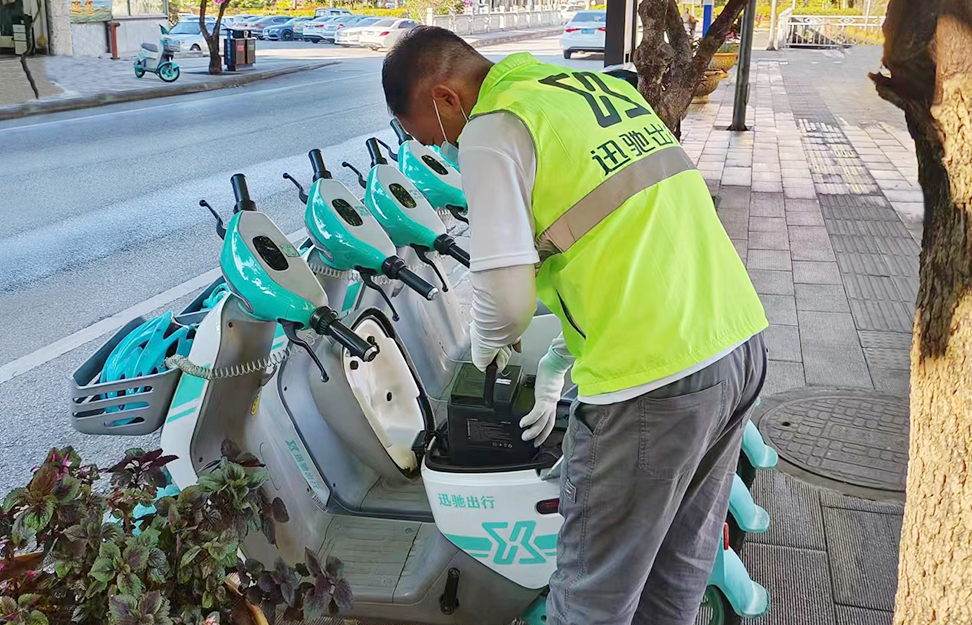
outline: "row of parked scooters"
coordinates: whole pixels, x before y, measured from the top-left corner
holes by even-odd
[[[341,558],[356,600],[350,618],[445,624],[505,625],[518,618],[531,625],[543,624],[546,587],[556,565],[561,442],[574,389],[567,385],[556,432],[538,449],[515,447],[517,417],[532,407],[532,387],[538,361],[561,328],[558,319],[541,306],[506,371],[482,374],[469,363],[468,327],[454,286],[466,273],[470,258],[453,233],[464,220],[467,208],[457,167],[394,124],[400,145],[394,151],[377,139],[367,140],[371,169],[358,175],[364,198],[331,176],[319,150],[310,150],[310,186],[287,173],[305,210],[307,240],[293,242],[255,205],[242,173],[231,177],[236,206],[227,222],[207,202],[223,244],[220,261],[223,276],[180,313],[140,330],[146,320],[134,320],[75,372],[72,422],[79,431],[94,434],[146,434],[160,429],[163,452],[179,457],[168,466],[174,486],[185,489],[221,454],[221,442],[228,438],[260,458],[272,475],[267,495],[284,499],[292,520],[278,528],[275,546],[260,536],[248,537],[245,552],[264,561],[302,559],[305,548]],[[729,518],[699,620],[713,625],[762,614],[770,607],[766,589],[751,580],[736,552],[746,532],[766,531],[769,515],[753,502],[748,488],[756,469],[775,467],[776,457],[751,424],[746,430],[738,475],[733,486]]]

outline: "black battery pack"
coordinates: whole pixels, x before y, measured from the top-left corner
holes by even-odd
[[[513,465],[531,462],[537,451],[531,441],[524,442],[519,422],[533,407],[535,377],[523,375],[520,366],[508,366],[504,372],[498,373],[494,364],[484,374],[471,363],[463,363],[460,368],[453,386],[448,407],[448,449],[450,463],[455,466],[484,466]]]

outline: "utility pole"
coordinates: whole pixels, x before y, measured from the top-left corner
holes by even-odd
[[[733,120],[729,130],[734,131],[748,131],[746,124],[746,111],[749,93],[749,81],[756,7],[756,0],[750,0],[743,16],[740,44],[739,62],[736,77],[736,84],[733,113]]]

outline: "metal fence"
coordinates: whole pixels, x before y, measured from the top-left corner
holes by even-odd
[[[779,15],[776,48],[843,48],[855,45],[878,44],[883,41],[882,27],[885,17],[802,15],[793,14],[793,9],[787,9]]]
[[[539,10],[535,11],[519,10],[505,12],[497,12],[486,14],[435,15],[427,17],[426,23],[446,28],[460,35],[477,34],[513,29],[555,26],[562,24],[564,20],[559,10]]]

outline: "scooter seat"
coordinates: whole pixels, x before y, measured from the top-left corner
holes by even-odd
[[[151,52],[156,52],[156,54],[159,50],[159,49],[157,44],[149,43],[144,43],[140,46],[144,49]]]

